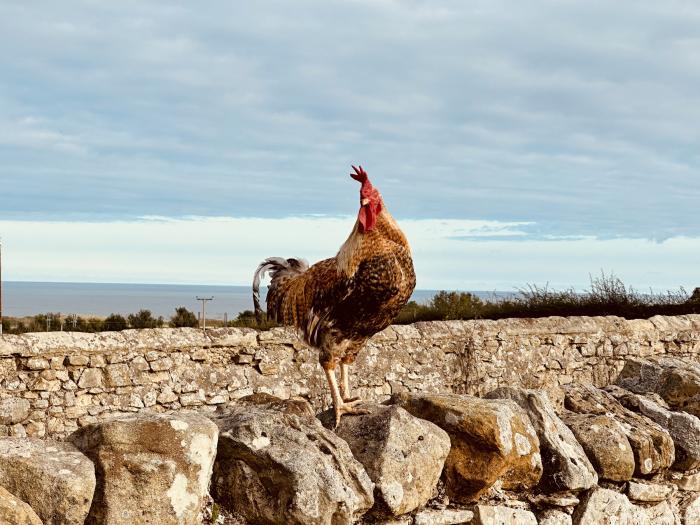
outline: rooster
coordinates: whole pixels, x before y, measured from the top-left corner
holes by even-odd
[[[321,261],[311,266],[303,259],[271,257],[263,261],[254,274],[253,295],[256,317],[260,320],[262,316],[259,294],[260,281],[268,272],[271,280],[266,299],[268,318],[282,324],[295,326],[306,343],[319,350],[319,360],[328,381],[333,403],[336,427],[342,415],[366,413],[360,406],[361,400],[350,395],[348,369],[368,339],[388,326],[410,298],[416,283],[410,248],[406,237],[386,208],[379,192],[371,183],[363,168],[353,166],[351,177],[361,183],[359,213],[352,231],[336,256]],[[337,380],[336,371],[340,367],[340,386]]]

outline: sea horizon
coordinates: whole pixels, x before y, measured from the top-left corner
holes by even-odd
[[[83,317],[105,317],[113,313],[124,315],[143,309],[149,309],[154,316],[171,317],[177,307],[183,306],[192,311],[199,312],[202,304],[195,297],[214,297],[206,306],[207,319],[234,319],[241,311],[253,309],[251,285],[180,284],[40,281],[3,281],[2,313],[4,317],[23,317],[49,313],[65,315],[76,314]],[[429,301],[439,290],[421,289],[414,291],[411,299],[421,303]],[[502,296],[510,292],[492,291],[474,291],[464,290],[483,298]],[[264,297],[267,287],[262,287],[260,295]]]

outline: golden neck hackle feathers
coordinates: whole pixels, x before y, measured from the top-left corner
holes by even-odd
[[[338,269],[348,277],[353,276],[360,264],[365,258],[388,252],[394,251],[399,246],[403,247],[410,253],[410,247],[405,236],[394,219],[382,202],[382,210],[377,217],[377,223],[371,231],[363,233],[359,231],[359,220],[357,220],[351,233],[340,249],[336,257]]]

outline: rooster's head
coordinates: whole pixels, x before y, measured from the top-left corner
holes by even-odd
[[[380,193],[370,182],[367,174],[361,166],[358,167],[352,166],[354,173],[350,173],[351,177],[361,183],[360,198],[361,207],[358,216],[360,233],[371,231],[374,227],[378,216],[382,210],[382,199]]]

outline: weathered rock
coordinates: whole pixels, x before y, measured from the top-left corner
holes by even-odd
[[[425,509],[416,513],[413,521],[413,525],[455,525],[459,524],[470,523],[474,516],[473,512],[466,510],[457,510],[445,509],[441,510]]]
[[[23,421],[29,417],[31,404],[27,399],[17,398],[7,398],[0,401],[0,425],[12,425]]]
[[[137,415],[121,417],[84,427],[71,436],[71,441],[96,463],[97,487],[89,519],[96,523],[114,525],[129,525],[139,523],[156,523],[160,525],[199,525],[198,517],[206,498],[216,450],[218,431],[216,425],[205,417],[195,413],[183,412],[171,415],[142,413]]]
[[[571,515],[563,511],[555,509],[548,509],[543,511],[537,515],[539,525],[572,525],[572,519]]]
[[[610,415],[621,424],[635,455],[635,475],[646,475],[656,473],[667,469],[675,462],[675,453],[673,441],[668,432],[656,423],[625,408],[609,393],[589,385],[577,385],[572,384],[566,386],[565,407],[573,412],[601,415]]]
[[[656,483],[644,483],[633,481],[629,481],[627,487],[627,495],[630,500],[649,503],[654,503],[664,501],[666,498],[673,490],[672,486],[664,485]]]
[[[678,525],[678,521],[671,506],[666,500],[658,504],[642,508],[637,506],[639,513],[645,515],[648,525]],[[642,525],[645,523],[642,517],[638,523]]]
[[[627,481],[633,477],[635,469],[635,460],[632,448],[620,423],[606,415],[579,414],[562,410],[560,417],[572,431],[578,441],[582,446],[600,478],[615,481]]]
[[[30,506],[0,486],[0,523],[10,525],[43,525],[41,520]]]
[[[626,496],[612,490],[596,487],[588,492],[581,500],[572,517],[574,525],[641,525],[639,511],[629,501]]]
[[[95,475],[93,463],[71,444],[31,438],[0,438],[0,485],[29,505],[37,514],[45,525],[83,525],[88,514],[95,489]]]
[[[700,525],[700,495],[691,495],[682,501],[679,506],[683,525]]]
[[[680,489],[684,491],[689,491],[700,492],[700,471],[687,473],[675,472],[670,472],[669,480],[673,483]]]
[[[529,489],[538,483],[542,473],[542,465],[539,448],[539,440],[525,412],[512,400],[489,400],[451,394],[441,394],[417,395],[402,393],[393,396],[390,402],[400,405],[415,416],[431,421],[445,430],[450,435],[451,449],[444,467],[447,492],[452,499],[462,502],[473,502],[499,479],[505,489]]]
[[[700,418],[686,412],[672,412],[666,408],[659,402],[643,395],[633,393],[614,385],[606,387],[606,391],[613,395],[624,407],[643,415],[654,421],[667,430],[673,439],[675,450],[675,460],[673,467],[678,470],[690,470],[700,467]]]
[[[537,525],[537,520],[534,514],[530,511],[503,506],[481,505],[474,506],[474,525]]]
[[[540,391],[510,387],[502,387],[490,393],[487,398],[495,398],[510,399],[516,402],[527,414],[539,438],[543,469],[543,473],[540,485],[551,490],[571,490],[575,491],[590,488],[597,484],[598,477],[586,454],[572,432],[557,415],[546,394]]]
[[[252,523],[315,525],[349,525],[372,507],[374,486],[362,465],[354,458],[347,443],[331,431],[324,428],[314,415],[310,405],[305,401],[283,401],[266,395],[255,395],[231,404],[218,414],[216,421],[221,432],[212,486],[213,497],[223,506],[240,514]]]
[[[530,503],[536,507],[541,508],[555,507],[568,508],[572,508],[578,505],[580,501],[576,496],[569,492],[560,492],[562,493],[536,494],[530,494],[526,497]]]
[[[700,418],[700,365],[694,362],[671,357],[654,357],[647,359],[628,359],[616,380],[616,384],[633,392],[642,394],[652,392],[660,395],[673,410],[683,410]]]
[[[375,484],[375,503],[385,505],[391,514],[398,515],[410,512],[426,504],[433,494],[450,448],[450,438],[446,432],[433,423],[413,416],[398,406],[367,405],[371,414],[343,418],[335,432],[347,442],[356,459],[363,464],[369,476]]]

